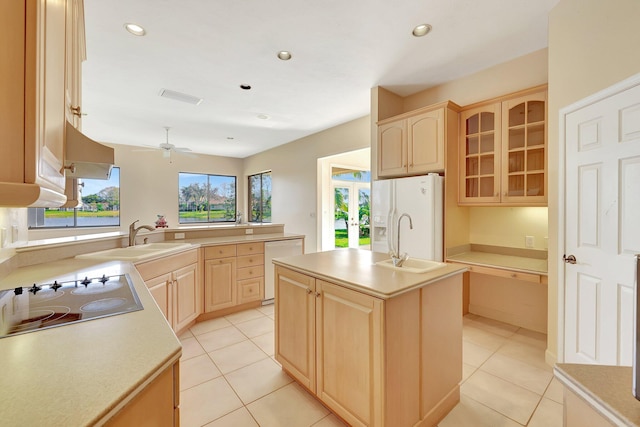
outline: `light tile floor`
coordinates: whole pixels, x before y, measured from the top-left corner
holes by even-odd
[[[179,337],[183,345],[180,385],[181,393],[181,426],[186,427],[198,426],[267,427],[285,426],[290,427],[320,427],[345,426],[342,422],[284,373],[274,359],[274,307],[270,305],[199,323]],[[463,381],[461,387],[461,401],[438,426],[441,427],[526,426],[537,427],[553,427],[562,425],[562,386],[553,378],[552,369],[544,363],[546,336],[541,334],[474,315],[464,317],[463,344]]]

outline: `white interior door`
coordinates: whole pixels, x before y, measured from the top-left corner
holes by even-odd
[[[605,98],[597,99],[565,115],[565,255],[570,258],[564,263],[564,362],[573,363],[631,365],[633,342],[635,267],[635,254],[640,253],[640,228],[638,217],[640,210],[640,88],[637,84],[624,91],[617,90]]]

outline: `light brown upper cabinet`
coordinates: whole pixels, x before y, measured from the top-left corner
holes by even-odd
[[[392,177],[425,174],[431,172],[440,172],[445,170],[445,151],[447,135],[447,119],[456,116],[459,107],[451,102],[445,102],[386,119],[378,122],[378,145],[377,149],[378,157],[378,177]]]
[[[546,89],[533,92],[527,91],[518,96],[466,108],[460,114],[460,158],[459,205],[484,205],[547,206],[546,184],[547,180],[546,163]]]
[[[3,53],[3,60],[0,66],[0,87],[3,95],[0,99],[0,123],[4,137],[0,149],[0,200],[12,200],[12,206],[61,206],[65,201],[65,176],[63,168],[64,155],[65,105],[66,2],[53,0],[23,1],[16,0],[0,2],[0,49]]]

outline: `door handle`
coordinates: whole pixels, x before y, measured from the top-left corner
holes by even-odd
[[[573,255],[568,255],[568,257],[565,253],[562,258],[564,262],[570,264],[576,264],[577,262],[577,260],[575,256]]]

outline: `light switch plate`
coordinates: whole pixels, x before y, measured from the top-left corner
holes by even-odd
[[[245,234],[250,235],[248,234],[253,234],[253,229],[249,228],[248,228],[245,230]]]
[[[175,233],[174,235],[174,239],[184,239],[185,237],[185,233]]]

